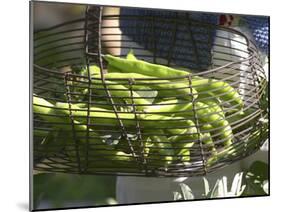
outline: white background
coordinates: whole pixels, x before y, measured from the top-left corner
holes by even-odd
[[[15,212],[28,210],[29,186],[28,176],[29,176],[28,168],[29,142],[28,138],[29,130],[29,18],[29,2],[26,0],[7,0],[1,2],[0,48],[1,52],[0,75],[0,125],[0,135],[0,211],[10,211]],[[279,135],[281,105],[280,101],[281,83],[281,70],[280,65],[281,59],[280,48],[281,32],[280,15],[281,11],[277,1],[245,0],[235,0],[231,1],[223,0],[203,0],[183,1],[175,0],[171,1],[157,0],[104,0],[88,1],[68,0],[68,2],[91,3],[114,5],[160,8],[205,11],[254,14],[271,16],[271,67],[270,71],[271,81],[270,91],[271,95],[270,106],[271,104],[271,175],[270,179],[271,185],[271,196],[267,197],[204,201],[163,204],[128,206],[70,210],[73,211],[95,211],[106,212],[116,210],[122,210],[122,212],[141,211],[183,211],[225,211],[229,212],[236,211],[249,211],[262,212],[280,209],[281,196],[280,183],[281,178],[280,174],[281,162],[281,139]]]

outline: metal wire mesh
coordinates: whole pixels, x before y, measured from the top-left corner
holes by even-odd
[[[46,114],[34,110],[34,169],[43,171],[85,174],[104,174],[146,176],[189,176],[204,175],[246,157],[259,149],[268,136],[268,126],[261,121],[267,116],[267,105],[262,102],[266,84],[264,72],[255,46],[240,32],[219,26],[199,22],[191,19],[169,18],[155,16],[113,15],[102,15],[102,7],[91,6],[87,8],[85,18],[64,23],[35,33],[34,46],[34,72],[33,87],[35,97],[44,99],[43,103],[33,102],[40,110],[44,109]],[[104,58],[108,48],[119,48],[125,51],[135,49],[136,57],[147,61],[179,69],[188,68],[196,71],[183,77],[155,78],[106,78],[107,64]],[[130,27],[137,27],[136,20],[150,22],[145,46],[132,47],[130,37],[135,37],[139,34],[118,36],[120,40],[110,39],[113,34],[103,32],[104,27],[110,30],[110,26],[103,27],[102,20],[122,20],[133,23]],[[242,117],[236,100],[223,98],[228,92],[216,92],[224,89],[223,84],[216,88],[211,86],[208,90],[204,89],[206,85],[195,83],[205,78],[227,83],[239,92],[244,103],[243,111],[247,114]],[[173,28],[169,29],[172,33],[172,39],[165,45],[169,46],[166,51],[160,47],[166,39],[159,39],[157,32],[160,26],[172,22]],[[218,102],[223,111],[211,111],[211,107],[202,102],[217,101],[218,97],[224,100]],[[99,77],[92,76],[90,70],[93,63],[101,69]],[[181,48],[190,48],[189,53],[181,53],[173,46],[187,44]],[[236,43],[238,47],[228,46],[217,43],[218,39],[229,42]],[[200,33],[202,28],[209,39],[203,41],[197,39]],[[87,73],[82,75],[74,71],[84,67]],[[161,110],[166,106],[174,107],[173,111]],[[231,39],[218,31],[233,34]],[[216,97],[209,96],[209,92],[216,93]],[[122,53],[115,56],[126,57]],[[212,142],[207,142],[208,135]],[[176,145],[174,140],[181,140]],[[216,84],[210,80],[209,85]],[[224,127],[227,119],[228,127]],[[220,117],[222,112],[226,117]],[[236,38],[243,38],[244,42]],[[122,46],[115,46],[118,42]],[[194,90],[200,91],[199,95]]]

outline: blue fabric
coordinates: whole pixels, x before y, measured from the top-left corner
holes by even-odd
[[[241,19],[243,24],[247,24],[246,25],[249,29],[256,43],[260,50],[268,54],[269,42],[269,19],[268,17],[252,16],[242,16]]]
[[[207,69],[211,62],[211,52],[212,44],[215,33],[215,29],[205,27],[199,24],[191,23],[187,20],[193,19],[198,21],[202,21],[206,23],[217,24],[219,15],[197,12],[193,12],[144,9],[134,8],[121,8],[121,12],[120,27],[123,33],[130,37],[145,48],[154,52],[157,57],[167,58],[171,58],[171,62],[181,66],[187,67],[196,70],[202,70]],[[183,23],[176,24],[172,20],[175,19],[180,19]],[[126,15],[131,17],[126,19]],[[154,22],[151,20],[154,16]]]

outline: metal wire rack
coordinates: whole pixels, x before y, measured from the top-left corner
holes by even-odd
[[[265,75],[256,48],[242,33],[235,30],[193,20],[189,18],[173,18],[154,15],[147,16],[129,15],[103,15],[102,6],[88,6],[84,18],[75,20],[36,32],[34,36],[34,48],[33,85],[34,97],[41,101],[33,101],[34,109],[34,169],[49,172],[61,172],[81,174],[102,174],[167,177],[204,175],[248,156],[257,151],[268,137],[268,126],[264,121],[267,117],[267,103],[264,99],[267,84]],[[125,57],[127,52],[131,49],[135,50],[135,56],[143,60],[179,69],[191,69],[195,72],[181,77],[157,78],[110,78],[110,82],[106,77],[108,65],[103,56],[113,48],[122,50],[118,56]],[[234,99],[224,100],[224,93],[214,97],[207,94],[224,88],[220,87],[204,90],[204,85],[194,85],[197,79],[214,79],[220,82],[226,82],[239,93],[243,101],[243,117]],[[109,32],[117,26],[105,26],[101,23],[106,20],[114,20],[125,21],[128,27],[135,29],[124,35]],[[217,101],[222,111],[211,111],[208,105],[199,108],[198,104],[208,101]],[[145,45],[131,45],[134,39],[139,42],[138,37],[141,30],[145,31],[145,36],[141,38]],[[163,25],[168,26],[165,30],[170,32],[169,39],[161,39],[166,36],[157,33]],[[91,75],[91,67],[94,63],[100,68],[100,76],[96,77]],[[170,111],[162,111],[160,106],[170,106],[176,108],[186,106],[184,111],[177,109]],[[189,49],[187,53],[177,51],[176,45]],[[218,40],[233,43],[238,45],[228,46],[218,42]],[[206,40],[198,39],[203,29]],[[144,28],[139,27],[143,21],[149,24]],[[226,129],[224,124],[226,119],[228,125]],[[84,74],[78,71],[84,68]],[[199,96],[194,90],[200,90]],[[212,140],[206,143],[206,137]],[[224,34],[234,35],[230,38]],[[166,45],[166,49],[160,48]],[[213,119],[209,117],[221,117]],[[223,117],[218,115],[224,113]]]

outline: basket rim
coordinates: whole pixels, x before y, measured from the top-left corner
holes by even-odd
[[[205,69],[198,72],[187,73],[186,76],[172,77],[158,77],[154,79],[148,79],[151,80],[174,80],[179,79],[190,78],[198,76],[203,76],[207,74],[214,73],[220,70],[236,64],[237,64],[252,60],[255,56],[256,52],[256,45],[243,33],[233,28],[229,28],[225,26],[222,26],[217,24],[207,23],[189,18],[188,21],[213,27],[217,30],[222,30],[234,33],[243,37],[246,41],[245,46],[247,46],[247,50],[248,50],[246,58],[240,58],[235,61],[228,62],[223,65],[218,66],[214,68]],[[38,30],[34,32],[35,36],[43,32],[55,30],[62,27],[80,22],[84,22],[88,19],[85,17],[83,18],[78,18],[68,21],[57,24],[53,26]],[[55,68],[50,69],[39,65],[34,62],[33,67],[50,72],[56,73],[60,72]],[[84,56],[94,57],[98,56],[98,53],[86,52]],[[39,35],[34,41],[47,37],[52,35]],[[184,20],[177,19],[168,17],[172,21],[176,21],[179,23],[184,22]],[[121,16],[119,15],[103,15],[103,18],[107,18]],[[75,77],[75,76],[83,78],[89,78],[84,76],[77,74],[72,73],[71,75]],[[175,69],[181,70],[188,69],[188,67],[176,67]],[[147,78],[133,78],[139,80],[147,80]],[[132,17],[132,15],[122,15],[122,17],[128,17]],[[167,67],[172,67],[168,64],[160,64]],[[121,78],[111,78],[111,80],[116,80]],[[82,26],[80,30],[84,30],[85,26]],[[100,55],[102,58],[106,55],[102,54]],[[141,60],[146,61],[145,58]],[[119,54],[114,56],[120,56]],[[154,64],[161,65],[156,63]],[[152,17],[147,17],[150,18]],[[164,17],[159,17],[162,18]],[[60,33],[62,32],[57,32]]]

